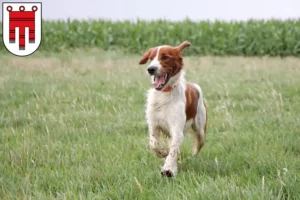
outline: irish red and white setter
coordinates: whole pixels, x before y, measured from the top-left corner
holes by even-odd
[[[203,95],[202,90],[198,84],[186,82],[184,77],[182,51],[191,44],[187,41],[177,46],[164,45],[150,48],[143,56],[139,62],[139,64],[146,64],[149,59],[151,61],[147,68],[147,69],[152,81],[152,88],[148,91],[147,98],[147,102],[146,115],[149,132],[150,146],[155,152],[158,157],[165,158],[164,164],[161,170],[161,175],[170,177],[175,175],[178,169],[177,165],[177,161],[184,135],[188,128],[192,128],[194,134],[193,155],[197,155],[200,150],[203,146],[205,142],[207,117],[206,106],[203,100]],[[158,138],[162,132],[169,137],[169,148],[164,148],[158,143]]]

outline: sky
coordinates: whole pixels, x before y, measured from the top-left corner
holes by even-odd
[[[147,20],[164,19],[177,21],[185,19],[187,17],[194,21],[205,20],[216,20],[216,19],[229,21],[230,20],[264,19],[277,18],[277,19],[300,18],[300,0],[42,0],[43,10],[43,19],[65,19],[69,18],[74,19],[99,19],[97,18],[116,20],[136,20],[137,18]],[[29,2],[33,0],[17,0],[17,2]],[[12,0],[3,0],[6,2],[15,2]]]

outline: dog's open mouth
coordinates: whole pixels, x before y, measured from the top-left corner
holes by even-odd
[[[163,75],[159,75],[161,76],[154,75],[154,77],[152,85],[156,90],[160,90],[168,83],[170,76],[169,78],[169,74],[165,74]]]

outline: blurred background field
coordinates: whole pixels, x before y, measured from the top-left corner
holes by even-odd
[[[43,27],[42,42],[39,51],[62,51],[77,48],[93,48],[97,47],[105,50],[118,49],[129,53],[140,54],[150,47],[163,44],[177,45],[186,40],[190,41],[192,45],[187,51],[187,55],[195,55],[202,56],[207,55],[230,56],[262,56],[266,55],[273,56],[300,56],[300,20],[252,20],[237,22],[215,21],[205,21],[197,22],[188,19],[178,22],[173,22],[164,20],[154,21],[139,21],[135,22],[129,21],[118,21],[96,20],[80,21],[76,20],[62,21],[43,21]],[[5,51],[5,47],[1,46],[0,51]]]

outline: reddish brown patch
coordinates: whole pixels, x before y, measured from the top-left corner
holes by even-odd
[[[143,64],[147,63],[148,59],[153,60],[157,53],[157,47],[152,47],[154,48],[150,48],[146,53],[144,53],[142,58],[139,62],[139,64]]]
[[[186,42],[181,43],[178,47],[181,51],[185,48],[191,45],[189,42],[185,41]]]
[[[198,101],[200,96],[199,92],[192,84],[188,83],[186,86],[186,93],[185,91],[186,99],[186,120],[192,119],[196,117],[197,111]]]
[[[159,52],[158,59],[160,63],[162,66],[162,70],[163,74],[164,74],[168,73],[171,77],[176,75],[182,69],[183,65],[181,53],[181,51],[178,47],[166,46],[164,47],[162,47]]]

